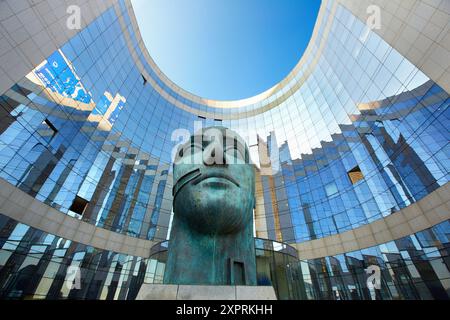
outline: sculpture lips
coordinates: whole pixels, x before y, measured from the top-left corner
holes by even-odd
[[[193,184],[196,185],[202,181],[209,178],[222,178],[228,180],[234,184],[238,187],[240,187],[240,185],[237,181],[237,180],[230,176],[226,174],[222,173],[206,173],[202,174],[193,181]]]

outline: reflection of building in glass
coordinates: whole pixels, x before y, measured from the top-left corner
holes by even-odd
[[[203,126],[222,125],[236,131],[245,138],[257,168],[255,222],[257,237],[273,240],[257,244],[257,257],[275,261],[271,267],[261,261],[259,284],[275,283],[280,298],[325,299],[448,299],[450,295],[448,179],[449,175],[449,65],[439,57],[448,56],[448,43],[426,29],[444,30],[450,14],[445,6],[429,7],[424,29],[404,33],[396,23],[389,23],[380,31],[366,31],[364,14],[359,11],[368,0],[356,8],[352,0],[323,1],[314,33],[305,55],[287,78],[264,94],[241,101],[221,102],[195,97],[175,85],[160,72],[143,45],[130,2],[119,0],[94,8],[88,24],[78,32],[48,39],[53,44],[25,54],[18,45],[0,54],[2,60],[0,100],[0,298],[21,298],[134,299],[143,282],[159,282],[165,268],[151,253],[151,247],[167,238],[171,222],[172,196],[171,152],[177,141],[172,141],[172,131],[181,128],[192,131],[199,120]],[[365,268],[377,264],[381,269],[381,290],[367,288]],[[283,242],[298,250],[299,261],[274,254],[276,242]],[[79,266],[81,273],[81,289],[66,286],[68,269]],[[424,11],[402,1],[402,9],[423,16]],[[276,270],[277,265],[290,265],[275,277],[269,270]],[[4,30],[14,39],[16,31]],[[49,24],[42,32],[46,34],[53,27]]]

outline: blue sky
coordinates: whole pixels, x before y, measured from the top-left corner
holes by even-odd
[[[151,55],[162,71],[173,81],[185,90],[209,99],[230,100],[246,98],[267,90],[285,77],[297,63],[307,46],[314,27],[321,0],[132,0],[135,12],[143,39]]]

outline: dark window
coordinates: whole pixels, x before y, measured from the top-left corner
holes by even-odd
[[[45,135],[50,137],[50,139],[54,137],[58,131],[54,125],[47,119],[45,119],[42,123],[42,125],[47,129],[45,130],[49,130],[50,134],[45,134]]]
[[[205,117],[198,115],[198,118],[203,119],[207,119]]]
[[[242,262],[234,261],[233,260],[233,265],[234,285],[245,285],[245,274],[244,265]]]
[[[349,178],[352,183],[352,184],[356,184],[356,183],[364,178],[364,177],[359,167],[360,166],[356,166],[348,172],[348,174]]]
[[[86,200],[78,196],[76,196],[69,210],[74,212],[79,215],[83,215],[84,212],[89,202]]]

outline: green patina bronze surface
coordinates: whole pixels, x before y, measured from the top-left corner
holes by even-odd
[[[174,214],[167,262],[164,279],[164,283],[177,284],[194,284],[227,285],[235,284],[256,285],[256,267],[252,217],[255,200],[255,177],[254,166],[250,163],[248,148],[240,137],[234,132],[222,127],[209,127],[192,136],[190,141],[179,148],[174,164],[174,201],[173,206]]]

